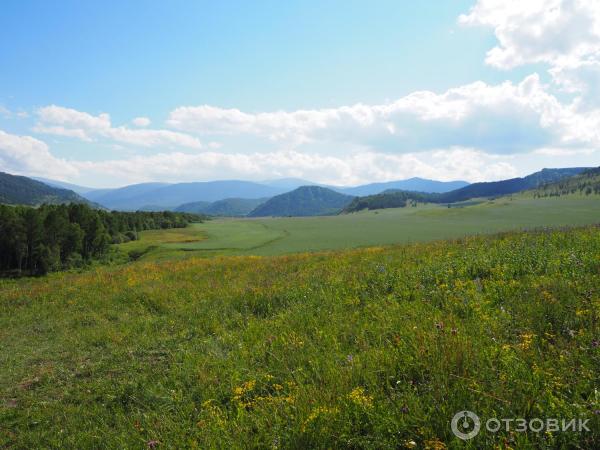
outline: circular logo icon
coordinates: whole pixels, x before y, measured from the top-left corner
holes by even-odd
[[[455,414],[451,422],[451,428],[454,435],[463,440],[469,440],[476,436],[480,432],[481,424],[479,417],[473,412],[464,410],[466,411],[461,411]]]

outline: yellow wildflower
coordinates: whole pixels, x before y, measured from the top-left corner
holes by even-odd
[[[363,387],[357,387],[352,390],[348,397],[354,403],[365,408],[371,408],[373,405],[373,397],[366,394]]]

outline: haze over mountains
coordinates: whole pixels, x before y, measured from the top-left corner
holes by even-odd
[[[255,182],[236,180],[223,180],[204,182],[178,183],[171,184],[165,183],[141,183],[113,189],[94,189],[51,180],[44,180],[47,184],[62,187],[70,186],[71,190],[80,193],[90,200],[98,203],[110,209],[122,210],[175,209],[187,203],[205,202],[210,203],[217,201],[229,199],[265,199],[291,191],[302,186],[317,186],[326,187],[340,193],[357,196],[374,194],[390,189],[417,190],[427,192],[447,192],[469,184],[464,181],[456,181],[444,182],[419,178],[379,183],[373,183],[351,187],[342,187],[318,184],[307,180],[292,178]]]
[[[171,210],[219,216],[303,216],[333,214],[345,208],[350,211],[378,207],[392,207],[404,204],[406,200],[436,203],[450,203],[483,197],[490,197],[510,194],[533,188],[582,173],[589,168],[578,167],[559,169],[545,169],[524,177],[492,182],[484,182],[469,184],[463,181],[444,182],[419,178],[361,185],[352,187],[342,187],[322,185],[301,179],[291,178],[258,182],[236,180],[178,183],[141,183],[114,189],[94,189],[63,182],[43,179],[37,180],[0,173],[0,203],[36,205],[46,203],[88,202],[100,207],[126,211],[143,210],[150,211]]]

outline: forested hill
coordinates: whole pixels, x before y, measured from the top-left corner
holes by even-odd
[[[252,217],[277,216],[310,216],[336,214],[346,206],[353,200],[352,196],[341,194],[330,189],[317,186],[304,186],[287,193],[275,196],[259,206],[247,216]]]
[[[90,202],[74,192],[70,190],[52,187],[41,182],[22,176],[17,176],[2,172],[0,172],[0,203],[9,204],[16,204],[36,206],[44,203],[49,204],[74,203],[84,203],[89,204]]]
[[[409,200],[426,203],[452,203],[464,201],[475,198],[496,197],[534,189],[549,183],[556,183],[562,180],[567,180],[591,169],[588,168],[566,168],[564,169],[544,169],[522,178],[516,178],[493,182],[485,182],[475,183],[456,190],[444,193],[431,193],[391,190],[381,194],[355,198],[343,211],[347,213],[359,211],[365,209],[378,209],[402,207],[406,206]]]
[[[543,169],[540,171],[521,178],[516,178],[493,182],[486,182],[474,183],[463,188],[448,192],[440,195],[437,201],[441,203],[450,203],[468,200],[473,198],[484,197],[492,197],[512,194],[526,190],[534,189],[544,184],[554,182],[569,177],[577,175],[589,169],[589,168],[578,167],[578,168]]]
[[[600,167],[587,170],[578,175],[542,185],[533,191],[535,197],[552,197],[573,194],[582,194],[587,195],[596,194],[600,194]]]

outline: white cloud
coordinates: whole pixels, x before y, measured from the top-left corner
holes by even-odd
[[[480,25],[492,27],[499,44],[488,52],[486,62],[493,66],[504,69],[509,69],[520,65],[532,63],[548,63],[555,65],[570,60],[578,60],[598,53],[600,49],[600,2],[592,0],[479,0],[469,13],[459,17],[459,23],[470,25]]]
[[[37,111],[40,121],[34,128],[34,132],[79,138],[84,141],[92,141],[99,138],[109,139],[120,143],[134,145],[142,147],[173,146],[200,149],[202,145],[198,138],[189,135],[169,130],[139,129],[132,129],[124,126],[112,127],[109,114],[103,113],[96,116],[69,108],[52,105],[41,108]]]
[[[549,65],[549,71],[556,88],[575,95],[573,107],[584,111],[600,107],[600,1],[593,0],[479,0],[469,13],[459,17],[459,22],[468,25],[480,25],[493,28],[499,44],[488,52],[486,62],[496,68],[507,69],[528,64],[543,63]]]
[[[146,156],[138,156],[124,160],[113,160],[98,162],[74,162],[75,167],[83,173],[104,174],[132,182],[141,182],[153,180],[168,181],[226,179],[251,179],[255,180],[290,177],[300,177],[323,183],[352,185],[374,181],[394,180],[416,176],[445,180],[464,179],[475,181],[516,176],[516,170],[509,162],[473,149],[455,148],[447,150],[438,150],[429,155],[421,154],[394,155],[367,151],[344,156],[334,156],[323,154],[292,151],[283,151],[227,154],[215,152],[206,152],[191,154],[177,152]]]
[[[62,179],[78,175],[78,171],[71,163],[53,156],[44,142],[29,136],[22,136],[10,134],[0,130],[0,170],[14,173],[43,176],[50,176],[55,178]]]
[[[376,150],[401,153],[421,151],[456,146],[477,148],[492,153],[515,153],[529,151],[540,146],[559,145],[577,145],[583,142],[588,143],[598,138],[598,133],[590,127],[596,122],[588,117],[577,115],[573,108],[563,105],[545,89],[536,73],[517,84],[506,82],[499,85],[489,85],[480,81],[438,94],[427,91],[416,92],[388,104],[374,105],[359,104],[327,109],[269,112],[252,114],[233,109],[224,109],[206,105],[194,107],[180,107],[170,113],[168,124],[178,129],[198,134],[223,135],[249,134],[292,144],[320,141],[364,145]]]
[[[149,118],[145,117],[137,117],[132,120],[132,122],[135,126],[142,127],[146,127],[150,125],[151,124],[151,120]]]

